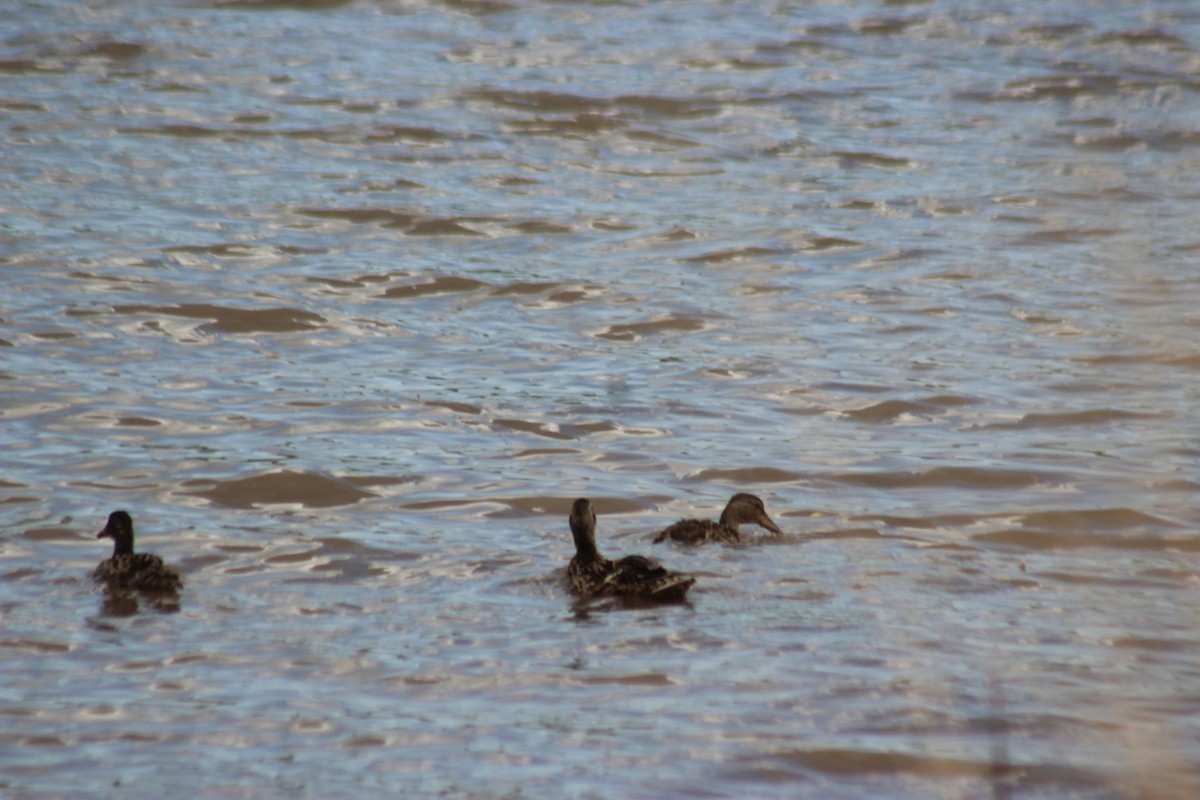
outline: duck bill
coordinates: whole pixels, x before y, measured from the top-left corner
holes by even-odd
[[[774,533],[779,534],[784,533],[778,527],[767,515],[763,514],[757,521],[760,526]]]
[[[96,538],[104,538],[108,537],[111,538],[112,534],[108,526],[106,524],[105,528],[100,531],[96,534]]]

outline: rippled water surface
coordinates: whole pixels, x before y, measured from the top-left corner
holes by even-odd
[[[1200,231],[1200,9],[1190,2],[865,2],[184,1],[15,0],[0,19],[0,789],[4,797],[433,797],[1192,798],[1200,795]],[[574,604],[561,577],[573,549],[565,516],[576,496],[594,499],[604,553],[643,552],[698,578],[686,605],[607,609]],[[93,536],[116,507],[133,512],[141,546],[180,568],[186,585],[178,600],[103,594],[89,576],[108,548]],[[747,528],[741,545],[652,545],[652,532],[682,516],[715,517],[734,491],[759,493],[783,535]]]

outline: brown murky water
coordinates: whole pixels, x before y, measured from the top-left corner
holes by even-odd
[[[1200,12],[1191,2],[1054,4],[1015,2],[974,12],[946,3],[129,2],[16,1],[0,20],[0,789],[3,797],[436,797],[1191,798],[1200,794],[1200,258],[1200,133]],[[688,605],[619,611],[576,608],[561,582],[571,546],[565,515],[576,496],[594,499],[605,553],[643,552],[699,577]],[[186,586],[178,601],[103,595],[88,576],[107,550],[93,535],[115,507],[133,512],[141,545],[182,569]],[[785,534],[749,530],[740,546],[651,545],[651,532],[683,515],[716,516],[731,493],[757,492]]]

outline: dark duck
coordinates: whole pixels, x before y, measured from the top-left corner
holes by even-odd
[[[566,569],[571,589],[582,599],[609,597],[627,600],[659,602],[675,602],[683,600],[688,590],[695,582],[694,577],[667,571],[658,561],[639,555],[629,555],[615,561],[604,557],[599,553],[595,540],[596,516],[590,500],[583,498],[574,501],[569,521],[577,552]]]
[[[175,570],[165,565],[157,555],[134,552],[134,533],[132,519],[127,512],[119,510],[111,513],[104,528],[97,534],[97,538],[111,538],[114,542],[113,555],[99,564],[92,575],[96,581],[103,583],[111,589],[151,591],[175,591],[182,587],[180,576]]]
[[[718,541],[731,543],[740,541],[739,526],[745,523],[753,523],[777,534],[782,533],[767,514],[762,500],[755,495],[740,493],[734,495],[727,504],[718,521],[691,519],[683,519],[660,531],[653,541],[657,543],[669,539],[679,542],[693,544],[700,544],[711,541]]]

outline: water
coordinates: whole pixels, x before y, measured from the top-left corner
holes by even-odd
[[[0,19],[0,524],[0,796],[438,797],[1191,798],[1200,790],[1198,490],[1200,370],[1199,194],[1200,13],[1189,3],[929,3],[71,2],[21,0]],[[577,608],[561,582],[571,546],[565,515],[576,496],[594,499],[604,553],[643,552],[699,577],[689,605],[627,610]],[[178,604],[105,596],[88,577],[107,549],[93,535],[115,507],[133,512],[141,546],[182,569],[186,585]],[[650,544],[650,533],[683,515],[713,517],[736,490],[761,494],[784,536],[748,529],[743,545],[690,548]]]

